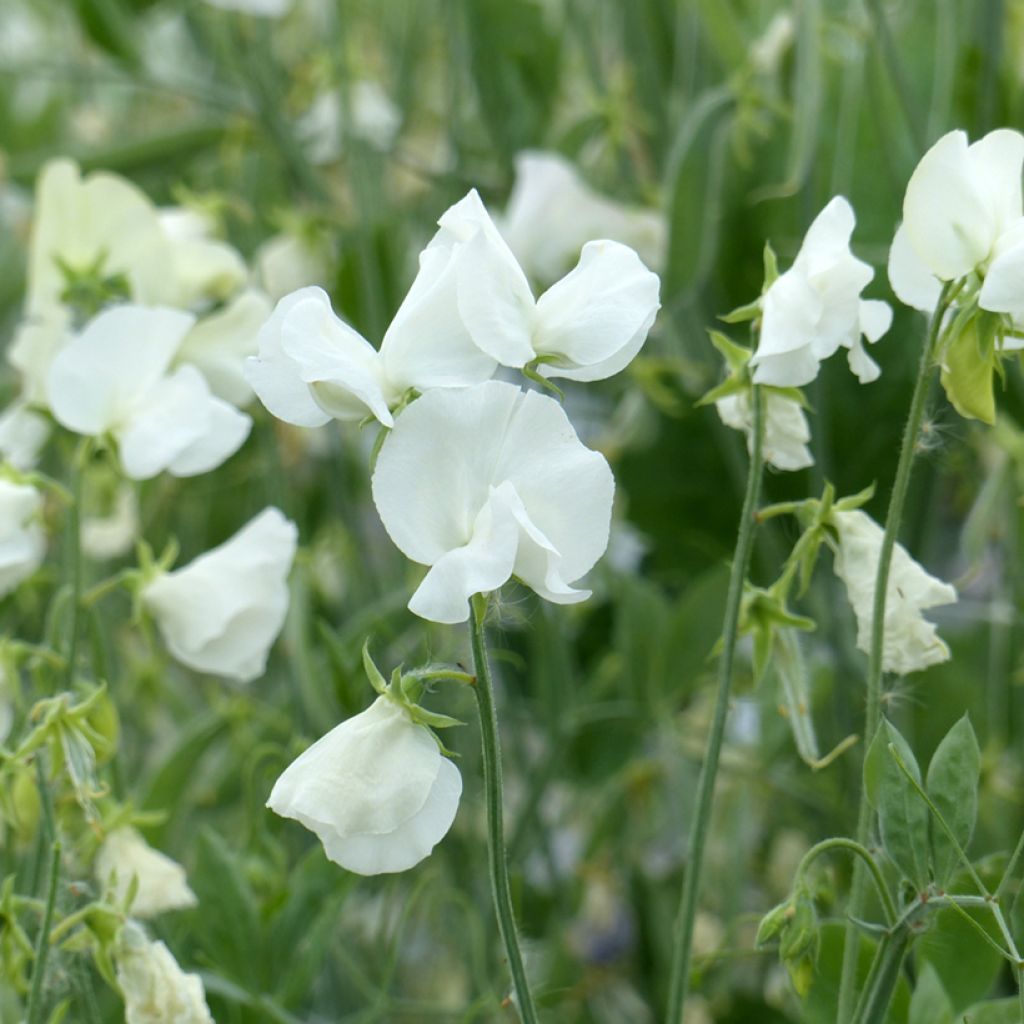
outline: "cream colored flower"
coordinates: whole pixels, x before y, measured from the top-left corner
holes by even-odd
[[[115,899],[119,905],[123,903],[134,880],[136,892],[128,913],[140,918],[148,918],[170,910],[187,909],[197,905],[197,898],[188,885],[184,868],[174,860],[150,846],[136,829],[125,826],[112,831],[106,838],[97,855],[95,866],[95,875],[100,884],[112,884]]]

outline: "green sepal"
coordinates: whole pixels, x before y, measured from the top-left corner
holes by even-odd
[[[718,319],[726,323],[731,324],[753,321],[761,315],[762,301],[760,296],[758,299],[740,306],[725,314],[719,315]]]
[[[763,269],[764,277],[763,292],[765,292],[773,285],[780,275],[778,269],[778,260],[770,241],[766,241],[763,251]]]
[[[946,345],[943,354],[940,379],[947,396],[958,413],[965,418],[974,418],[992,426],[995,422],[995,400],[993,374],[1001,370],[997,342],[1002,326],[1002,318],[994,314],[981,312],[965,323]]]
[[[362,650],[362,659],[363,667],[369,681],[377,693],[381,695],[389,695],[389,687],[384,677],[373,661],[369,651],[369,638],[364,643]]]
[[[444,729],[465,725],[466,723],[450,716],[428,710],[418,705],[408,706],[409,713],[413,720],[432,729]]]
[[[721,332],[713,329],[708,329],[709,338],[714,347],[722,356],[731,372],[738,373],[744,370],[753,354],[752,350],[731,340],[728,336]]]

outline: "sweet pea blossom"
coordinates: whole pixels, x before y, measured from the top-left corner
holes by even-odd
[[[462,777],[452,761],[443,755],[430,729],[413,721],[407,709],[395,699],[380,695],[368,709],[341,723],[306,750],[283,773],[274,786],[266,805],[279,815],[299,821],[318,836],[329,859],[347,869],[365,875],[405,871],[424,859],[444,836],[454,820],[462,790]]]
[[[373,498],[387,533],[407,557],[431,568],[408,604],[411,611],[434,622],[455,623],[468,619],[470,596],[498,589],[514,574],[541,596],[556,603],[576,603],[591,593],[571,586],[598,561],[608,543],[614,480],[604,457],[582,446],[561,406],[551,398],[494,380],[472,388],[431,391],[404,410],[381,449],[372,480]]]
[[[883,670],[903,675],[949,659],[950,650],[938,635],[934,624],[924,619],[921,611],[956,601],[957,595],[954,587],[933,577],[914,561],[903,546],[898,543],[894,547],[888,583],[883,634]],[[876,576],[884,532],[867,514],[859,510],[834,512],[834,524],[840,538],[833,566],[845,586],[858,623],[857,647],[866,653],[870,652]]]
[[[45,534],[39,521],[43,503],[41,494],[32,486],[0,478],[0,596],[8,594],[38,569],[44,558],[46,545]]]
[[[657,267],[663,264],[667,240],[667,228],[664,216],[658,211],[619,203],[594,191],[571,162],[559,153],[529,150],[519,153],[515,159],[515,179],[504,214],[495,219],[499,230],[527,274],[539,282],[550,282],[558,279],[578,256],[582,246],[594,237],[611,239],[635,249],[645,264]]]
[[[94,869],[97,880],[102,884],[112,883],[115,901],[122,905],[132,884],[137,888],[128,913],[139,918],[149,918],[170,910],[187,909],[197,905],[197,898],[187,883],[185,871],[180,864],[149,845],[137,830],[129,826],[124,826],[111,831],[98,851]]]
[[[807,445],[811,436],[806,416],[798,401],[784,395],[768,391],[765,398],[764,433],[762,452],[764,462],[782,470],[794,471],[813,465],[814,460]],[[753,421],[749,393],[736,393],[717,400],[715,406],[720,418],[728,427],[745,432],[749,451],[753,449]]]
[[[96,316],[54,359],[48,375],[48,403],[58,423],[78,433],[97,437],[109,432],[117,439],[124,472],[133,479],[148,479],[165,470],[176,476],[191,476],[212,470],[241,447],[251,428],[251,419],[211,393],[201,373],[192,366],[182,366],[170,373],[170,365],[181,343],[194,324],[194,316],[176,310],[125,305],[112,308]]]
[[[124,999],[126,1024],[215,1024],[206,1003],[202,980],[198,975],[184,972],[163,942],[148,940],[139,924],[129,922],[122,931],[116,954],[116,978]]]
[[[754,383],[796,388],[814,380],[821,362],[842,347],[847,348],[850,368],[863,384],[878,378],[880,370],[864,349],[861,337],[875,343],[890,327],[893,313],[886,302],[861,299],[860,294],[875,274],[871,267],[851,254],[850,240],[855,223],[854,212],[846,199],[840,196],[833,198],[812,222],[792,267],[771,283],[761,300],[762,320],[757,351],[750,361]]]
[[[903,222],[896,232],[889,258],[889,278],[896,295],[907,304],[929,312],[936,305],[943,282],[954,281],[976,272],[983,278],[977,302],[983,309],[1024,318],[1024,226],[1021,177],[1024,160],[1024,136],[1013,130],[999,129],[970,145],[965,131],[952,131],[941,137],[921,159],[907,186],[903,206]]]
[[[297,527],[273,506],[259,514],[229,540],[180,569],[154,577],[142,590],[143,606],[155,616],[162,636],[174,658],[191,668],[246,683],[264,673],[269,650],[285,622],[289,599],[287,580],[297,546]]]

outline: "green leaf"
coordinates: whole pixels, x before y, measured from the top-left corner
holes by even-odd
[[[943,987],[937,971],[931,964],[926,963],[920,972],[911,998],[908,1024],[954,1024],[955,1016],[953,1006]]]
[[[950,730],[940,743],[933,756],[927,774],[925,789],[964,850],[972,837],[977,816],[980,752],[973,728],[966,713]],[[952,842],[932,815],[930,822],[931,849],[936,882],[943,886],[960,864],[960,858]]]
[[[864,766],[864,782],[867,798],[878,814],[880,835],[884,849],[898,870],[920,891],[929,883],[929,812],[927,806],[902,771],[893,754],[894,749],[912,776],[920,782],[920,771],[913,754],[902,735],[887,719],[883,719],[867,753]]]
[[[940,378],[948,398],[959,414],[967,418],[974,418],[991,425],[995,423],[995,405],[993,376],[998,358],[995,348],[995,329],[988,316],[978,316],[968,322],[945,349]]]
[[[1019,1000],[1015,997],[1006,999],[987,1001],[973,1005],[963,1014],[963,1020],[969,1024],[1017,1024],[1021,1021]]]

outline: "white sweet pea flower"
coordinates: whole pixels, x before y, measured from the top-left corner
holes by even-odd
[[[898,542],[894,547],[888,583],[883,642],[883,670],[903,675],[949,659],[949,649],[937,634],[935,625],[922,617],[923,610],[953,602],[958,598],[954,587],[929,575]],[[875,584],[884,531],[865,512],[854,510],[834,512],[834,523],[840,539],[834,562],[835,573],[843,580],[858,623],[857,647],[866,653],[870,652]]]
[[[191,668],[245,683],[264,673],[269,650],[285,622],[289,599],[287,580],[297,546],[297,528],[278,509],[271,507],[263,511],[225,543],[203,554],[183,568],[157,576],[142,589],[142,603],[156,619],[163,639],[174,658]]]
[[[125,1004],[125,1024],[215,1024],[206,1003],[203,982],[198,975],[184,972],[163,942],[148,940],[140,926],[130,921],[122,931],[116,954],[116,976]]]
[[[346,133],[362,139],[378,150],[385,151],[392,145],[401,125],[401,113],[378,82],[364,79],[348,83],[348,110],[345,110],[339,90],[331,89],[319,93],[297,123],[297,130],[311,162],[318,164],[329,163],[339,158],[344,148],[344,137]]]
[[[558,279],[578,256],[583,245],[593,238],[608,238],[635,249],[645,264],[656,267],[663,266],[667,241],[666,219],[659,211],[622,204],[595,192],[568,159],[556,152],[524,151],[517,155],[515,161],[515,180],[503,215],[496,219],[500,231],[528,275],[539,282],[551,282]]]
[[[257,249],[254,260],[260,283],[267,294],[276,302],[288,294],[305,286],[314,285],[327,288],[330,278],[330,268],[326,249],[294,232],[282,232],[266,240]]]
[[[174,310],[127,305],[114,307],[98,315],[54,358],[48,377],[49,406],[58,422],[74,432],[95,437],[109,432],[117,439],[124,472],[133,479],[148,479],[165,470],[176,476],[191,476],[213,470],[238,449],[247,437],[252,423],[249,417],[212,395],[201,373],[190,365],[168,373],[173,357],[194,324],[194,316]]]
[[[411,611],[434,622],[455,623],[468,619],[470,596],[496,590],[514,574],[543,597],[557,603],[576,603],[591,593],[570,586],[593,567],[608,544],[614,481],[605,458],[582,445],[560,405],[551,398],[493,380],[471,388],[432,390],[402,412],[381,450],[372,479],[373,497],[386,531],[405,556],[431,568],[408,604]]]
[[[277,814],[298,821],[318,836],[329,859],[347,869],[365,875],[405,871],[423,860],[448,831],[454,819],[462,790],[461,775],[451,760],[443,756],[430,729],[413,721],[407,709],[395,699],[380,695],[368,709],[338,725],[299,756],[276,781],[266,805]]]
[[[1024,136],[1014,130],[1000,129],[969,145],[965,131],[951,131],[937,141],[920,161],[908,184],[903,205],[904,219],[894,239],[889,262],[890,282],[899,298],[916,309],[934,309],[943,282],[954,281],[975,272],[984,278],[977,302],[988,311],[1024,315],[1024,233],[1021,176],[1024,159]]]
[[[604,379],[622,370],[639,353],[659,308],[659,282],[630,247],[608,240],[587,242],[574,269],[535,300],[523,270],[494,225],[475,189],[439,218],[440,229],[426,252],[437,248],[447,253],[455,271],[459,314],[476,346],[505,366],[521,368],[540,360],[539,370],[545,377],[589,381]]]
[[[36,465],[41,450],[50,436],[51,428],[49,421],[43,416],[35,411],[23,400],[15,400],[0,416],[0,455],[13,467],[20,470],[28,470]]]
[[[91,558],[98,560],[106,560],[120,557],[130,551],[139,535],[139,509],[135,489],[130,483],[123,482],[117,488],[107,514],[101,515],[83,516],[81,523],[81,543],[83,551]]]
[[[94,866],[96,879],[103,885],[112,884],[115,901],[122,906],[133,881],[136,886],[135,896],[128,912],[135,917],[148,918],[172,910],[192,908],[197,905],[197,898],[187,883],[185,870],[176,861],[150,846],[135,828],[124,826],[110,832],[99,849]]]
[[[814,460],[807,445],[811,437],[808,423],[803,409],[797,401],[785,395],[767,391],[765,402],[764,433],[762,453],[765,462],[781,470],[794,471],[813,465]],[[749,452],[753,445],[753,420],[749,393],[735,393],[716,400],[715,406],[720,418],[728,427],[745,432]]]
[[[842,347],[849,349],[848,363],[863,384],[878,377],[878,368],[862,348],[861,335],[873,343],[890,328],[892,313],[886,302],[861,300],[860,294],[875,274],[872,268],[852,254],[849,243],[855,223],[854,212],[846,199],[840,196],[833,198],[811,223],[793,266],[771,284],[761,299],[762,319],[757,350],[751,360],[754,383],[795,388],[811,382],[817,375],[820,363]]]
[[[12,591],[39,568],[45,555],[46,545],[45,533],[40,523],[43,501],[41,494],[32,486],[0,478],[0,597]]]
[[[48,378],[51,366],[58,352],[66,346],[73,336],[70,314],[65,307],[55,306],[42,313],[30,315],[16,327],[12,342],[7,351],[7,359],[19,373],[21,384],[21,398],[30,405],[44,407],[48,405]]]

